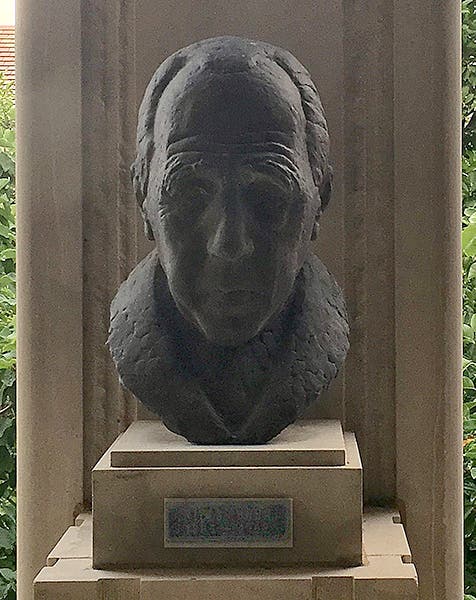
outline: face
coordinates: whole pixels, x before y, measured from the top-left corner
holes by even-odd
[[[204,133],[191,126],[190,118],[180,135],[171,136],[163,152],[157,152],[152,162],[148,194],[144,208],[154,234],[162,264],[172,296],[180,312],[211,342],[219,345],[236,346],[244,343],[259,333],[283,308],[292,293],[296,278],[310,249],[310,241],[319,201],[314,188],[305,146],[305,136],[298,126],[289,127],[287,118],[279,126],[251,132],[245,127],[224,136],[209,135],[211,127],[206,127]]]

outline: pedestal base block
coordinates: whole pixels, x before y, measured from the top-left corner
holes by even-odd
[[[93,563],[96,568],[137,568],[215,566],[232,567],[313,565],[354,566],[362,564],[362,468],[354,434],[343,434],[339,421],[314,421],[295,424],[269,444],[258,446],[197,446],[171,433],[159,422],[136,422],[116,441],[93,470],[93,516],[94,522]]]
[[[35,581],[35,600],[189,600],[277,600],[401,600],[418,600],[417,578],[402,526],[398,522],[398,516],[392,510],[368,510],[364,516],[364,565],[352,568],[330,569],[287,568],[257,569],[167,569],[128,571],[115,571],[97,570],[92,568],[91,519],[85,519],[80,523],[81,532],[68,530],[50,555],[50,566],[43,568]]]

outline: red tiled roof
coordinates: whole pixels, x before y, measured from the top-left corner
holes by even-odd
[[[6,80],[14,82],[15,78],[15,26],[4,26],[0,26],[0,72],[3,72]]]

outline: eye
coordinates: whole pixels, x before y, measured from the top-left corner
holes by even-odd
[[[201,202],[205,200],[210,196],[211,192],[209,188],[206,183],[193,182],[189,184],[184,184],[182,193],[183,193],[183,199],[192,202]]]
[[[182,178],[170,187],[164,196],[163,201],[167,208],[167,213],[182,215],[186,214],[191,218],[198,218],[208,205],[213,195],[213,185],[206,180],[199,179]]]
[[[244,194],[244,198],[245,202],[256,221],[264,226],[269,225],[275,230],[281,228],[285,224],[287,220],[290,202],[289,194],[277,185],[273,185],[255,182],[246,188]]]

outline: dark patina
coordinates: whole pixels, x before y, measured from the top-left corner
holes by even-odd
[[[112,302],[109,346],[122,381],[144,404],[162,418],[167,427],[194,442],[216,444],[266,442],[299,417],[334,378],[348,350],[348,327],[342,293],[331,275],[311,251],[321,213],[329,201],[332,171],[328,163],[328,132],[318,93],[305,68],[288,52],[264,43],[228,37],[200,41],[172,55],[156,71],[145,93],[139,116],[137,157],[132,169],[134,188],[143,215],[147,237],[155,241],[156,249],[135,268]]]

